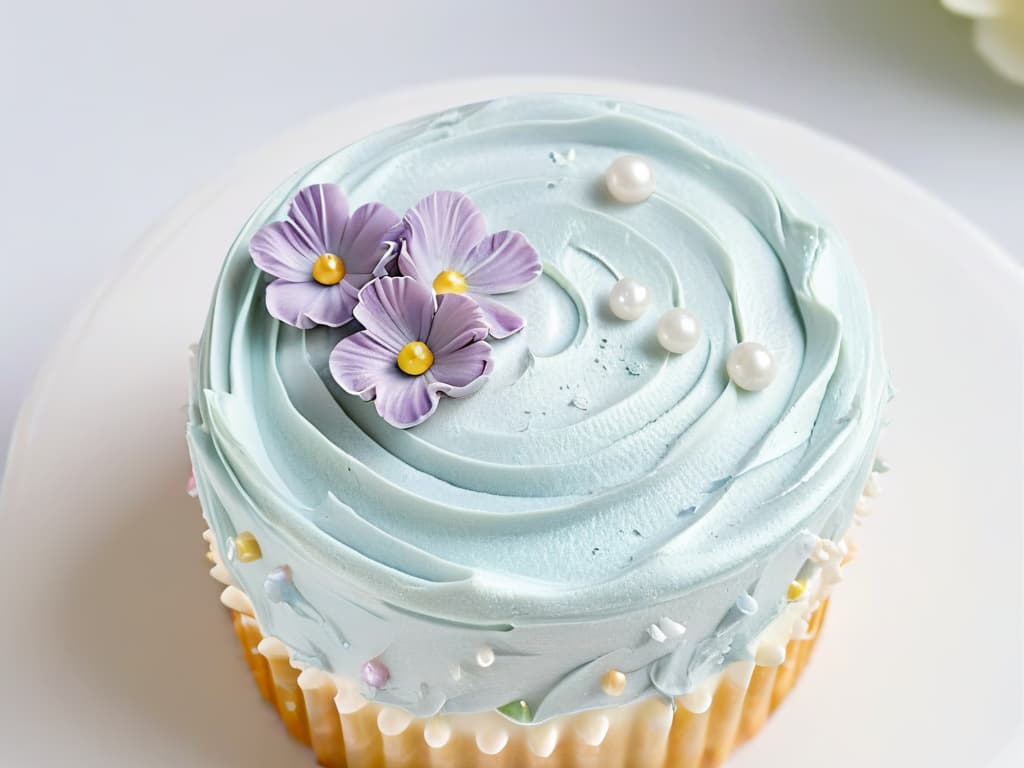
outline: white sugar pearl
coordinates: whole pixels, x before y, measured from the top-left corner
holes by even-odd
[[[760,391],[769,386],[775,378],[776,370],[773,358],[764,346],[755,342],[743,342],[736,347],[729,356],[726,367],[729,376],[736,386],[749,391]]]
[[[695,316],[684,308],[673,308],[664,313],[660,318],[657,328],[657,338],[662,347],[668,351],[677,354],[683,354],[694,348],[700,339],[701,331],[701,325]]]
[[[610,165],[605,174],[605,180],[609,193],[619,202],[630,204],[640,203],[648,199],[655,190],[655,179],[653,170],[643,158],[635,155],[625,155],[618,158]]]
[[[635,320],[642,316],[650,306],[652,299],[651,292],[646,286],[631,278],[626,277],[621,279],[613,286],[609,295],[609,306],[613,314],[617,317],[624,320]]]

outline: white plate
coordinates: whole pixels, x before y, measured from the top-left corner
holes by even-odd
[[[282,767],[313,765],[312,756],[289,740],[255,690],[218,601],[218,587],[205,575],[199,506],[183,494],[188,465],[184,441],[185,349],[198,335],[221,258],[240,224],[266,193],[295,169],[377,128],[429,111],[508,93],[545,90],[600,92],[692,114],[752,149],[818,199],[849,239],[883,322],[898,394],[884,450],[894,469],[862,542],[862,556],[834,601],[827,630],[808,675],[759,737],[730,765],[847,768],[869,765],[986,766],[1001,752],[1006,765],[1018,765],[1021,679],[1021,377],[1020,271],[979,232],[905,179],[849,148],[792,123],[708,96],[620,82],[544,78],[485,80],[418,88],[345,108],[300,128],[184,202],[144,238],[58,343],[20,417],[0,498],[0,582],[3,586],[0,656],[0,765]]]

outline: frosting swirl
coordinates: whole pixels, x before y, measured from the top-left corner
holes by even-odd
[[[865,292],[841,244],[816,212],[738,153],[682,117],[645,107],[580,96],[537,96],[468,106],[388,129],[346,148],[290,179],[253,215],[230,250],[203,337],[188,434],[203,508],[219,540],[252,530],[265,553],[260,562],[227,565],[252,599],[261,625],[316,665],[355,679],[368,658],[387,664],[390,680],[371,694],[418,714],[489,709],[524,698],[538,719],[652,695],[682,695],[730,661],[751,657],[751,642],[784,605],[787,586],[807,560],[809,533],[830,537],[845,531],[872,461],[889,380]],[[437,188],[470,194],[492,228],[524,232],[544,260],[541,280],[502,300],[528,320],[525,332],[494,343],[494,369],[489,383],[470,399],[448,401],[428,422],[404,432],[380,420],[372,405],[339,390],[326,364],[345,328],[303,331],[277,323],[264,309],[265,280],[248,259],[248,241],[259,226],[281,215],[297,188],[316,182],[340,183],[356,205],[377,200],[400,212]],[[621,154],[643,155],[657,172],[657,190],[638,206],[616,203],[603,189],[603,170]],[[757,341],[772,351],[778,378],[763,392],[740,391],[726,375],[726,358],[741,341]],[[656,341],[657,318],[673,306],[684,306],[702,321],[702,340],[684,356],[667,353]],[[606,306],[610,286],[626,275],[653,289],[652,310],[634,322],[619,321]],[[269,569],[289,566],[300,601],[269,601],[261,586]],[[602,675],[613,667],[626,673],[625,694],[613,699],[599,686]],[[480,648],[493,649],[493,664],[477,663]],[[735,604],[749,592],[757,610]]]

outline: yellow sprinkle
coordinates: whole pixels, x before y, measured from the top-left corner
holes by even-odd
[[[238,560],[243,563],[253,562],[262,558],[262,552],[260,546],[256,538],[251,532],[246,531],[238,534],[235,539],[235,546]]]
[[[216,563],[216,561],[211,551],[207,551],[205,554],[208,561],[212,563]]]
[[[333,254],[325,253],[317,258],[312,267],[312,275],[315,281],[323,285],[330,286],[338,284],[346,276],[346,269],[343,260]]]
[[[453,270],[444,270],[437,275],[432,284],[436,294],[453,293],[462,293],[466,291],[468,286],[464,275],[457,271]]]
[[[412,376],[417,376],[426,372],[435,363],[433,354],[427,345],[419,341],[414,341],[406,344],[399,353],[397,357],[398,367],[405,373]]]
[[[804,593],[806,588],[806,583],[802,580],[795,580],[790,583],[787,594],[787,599],[790,601],[798,600]]]
[[[627,679],[624,673],[618,670],[613,669],[608,671],[602,676],[601,683],[601,688],[607,695],[614,696],[619,696],[623,694],[626,687]]]

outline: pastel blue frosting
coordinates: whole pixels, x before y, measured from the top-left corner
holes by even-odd
[[[251,530],[263,548],[261,561],[225,564],[252,601],[262,628],[290,646],[301,660],[356,680],[365,661],[376,657],[390,670],[388,684],[365,694],[418,715],[487,710],[524,698],[540,721],[564,713],[687,692],[732,661],[752,658],[755,638],[779,612],[816,536],[838,537],[847,529],[873,458],[889,379],[865,291],[841,242],[813,208],[739,152],[685,118],[651,108],[593,97],[545,95],[470,105],[393,127],[343,149],[288,180],[252,215],[229,252],[199,349],[188,435],[202,506],[223,553],[231,536]],[[250,262],[247,243],[260,224],[281,217],[298,188],[318,181],[342,184],[353,205],[380,200],[400,213],[436,189],[462,190],[482,209],[490,229],[523,231],[543,258],[544,276],[506,299],[528,322],[525,332],[494,344],[494,374],[480,392],[463,400],[445,400],[427,423],[406,431],[392,428],[366,403],[341,391],[329,376],[327,356],[346,330],[300,331],[271,319],[264,306],[265,279]],[[622,154],[641,154],[655,169],[658,190],[641,205],[616,204],[603,188],[604,169]],[[776,359],[778,378],[762,393],[738,390],[726,375],[726,358],[739,341],[764,343]],[[669,355],[656,341],[657,318],[674,305],[687,307],[704,325],[702,341],[686,355]],[[617,320],[606,307],[609,290],[624,275],[653,288],[653,308],[635,322]],[[599,678],[612,667],[627,674],[626,694],[613,698],[602,691]],[[290,567],[294,584],[264,589],[268,572],[282,564]],[[653,640],[647,628],[668,618],[686,633]],[[483,668],[475,660],[481,647],[494,649],[495,663]]]

